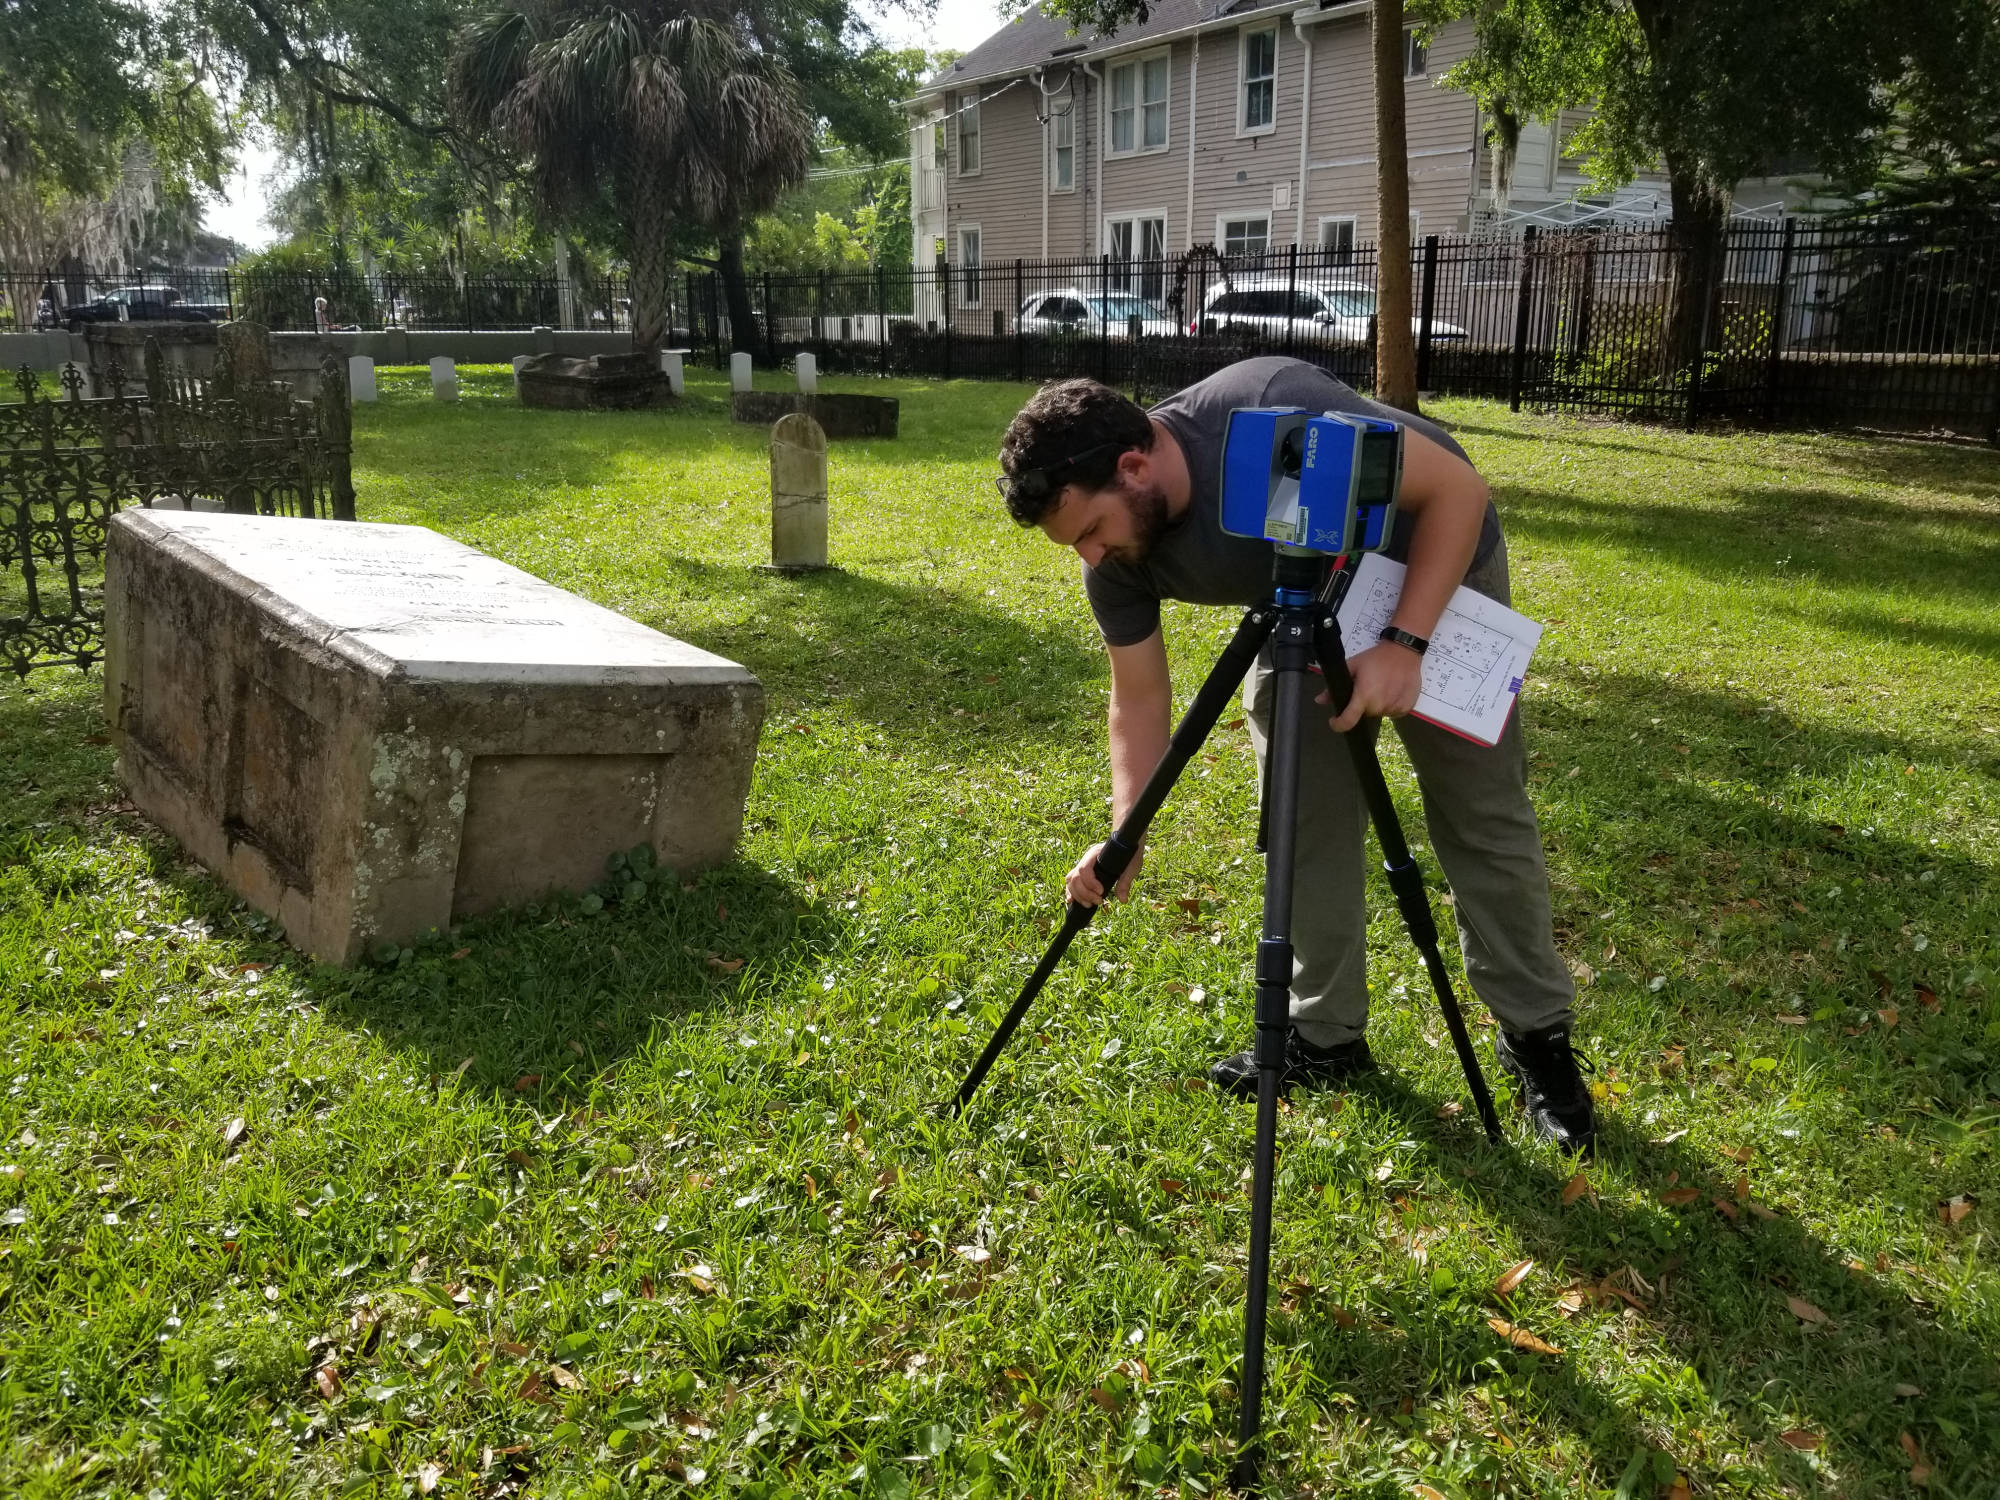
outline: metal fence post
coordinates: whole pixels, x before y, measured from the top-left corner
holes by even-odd
[[[942,377],[948,379],[952,376],[953,331],[950,264],[942,253],[937,260],[936,275],[940,284],[941,309],[943,325]]]
[[[719,272],[711,271],[707,275],[710,324],[714,345],[716,370],[727,370],[729,362],[722,329],[720,277]]]
[[[1766,425],[1776,425],[1782,374],[1782,354],[1787,326],[1790,277],[1795,241],[1796,220],[1787,217],[1783,224],[1783,233],[1773,295],[1764,399]]]
[[[1015,321],[1014,339],[1015,353],[1015,379],[1022,382],[1026,380],[1026,351],[1024,338],[1025,300],[1023,288],[1024,268],[1022,259],[1017,257],[1014,266],[1014,296],[1013,300]]]
[[[1098,307],[1099,315],[1098,319],[1099,331],[1097,380],[1104,384],[1109,384],[1109,330],[1108,289],[1110,260],[1108,252],[1100,255],[1100,274]]]
[[[1696,270],[1697,255],[1691,249],[1688,253],[1689,278],[1699,302],[1696,340],[1687,380],[1684,425],[1687,430],[1694,430],[1701,411],[1706,358],[1710,337],[1710,308],[1717,291],[1709,256],[1705,253],[1698,258],[1703,263]],[[1727,258],[1729,230],[1726,223],[1723,232],[1722,257]]]
[[[813,342],[818,354],[819,363],[825,364],[827,345],[826,335],[828,318],[828,274],[823,268],[818,274],[817,295],[817,325]]]
[[[1295,355],[1296,327],[1298,307],[1297,289],[1298,275],[1298,245],[1295,240],[1289,248],[1284,351],[1287,356]]]
[[[1439,237],[1434,233],[1426,236],[1423,245],[1420,320],[1417,354],[1416,382],[1420,392],[1429,391],[1432,361],[1433,331],[1439,252]]]
[[[762,274],[762,283],[764,306],[764,328],[767,362],[774,367],[779,363],[777,343],[776,317],[771,274],[767,268]]]
[[[1536,226],[1530,224],[1524,231],[1520,244],[1521,263],[1518,286],[1514,333],[1509,382],[1509,410],[1517,413],[1521,410],[1526,363],[1526,344],[1529,328],[1533,257],[1536,238]]]
[[[886,287],[886,272],[879,262],[875,269],[876,308],[878,321],[877,330],[879,344],[878,357],[879,373],[884,377],[888,376],[890,365],[890,347]]]

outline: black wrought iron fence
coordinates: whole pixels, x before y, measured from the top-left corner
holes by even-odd
[[[1591,227],[1507,236],[1429,236],[1413,247],[1411,267],[1420,390],[1505,399],[1517,407],[1606,413],[1679,423],[1719,418],[1768,424],[1946,429],[2000,439],[2000,227],[1923,239],[1889,225],[1792,220],[1731,225],[1719,258],[1692,256],[1669,227]],[[811,351],[826,371],[1034,381],[1086,374],[1148,397],[1174,390],[1240,357],[1277,353],[1308,359],[1362,388],[1373,383],[1379,273],[1375,247],[1358,245],[1221,256],[1210,246],[1153,259],[1111,257],[880,267],[844,272],[752,273],[732,294],[715,271],[690,269],[672,281],[666,311],[669,343],[721,368],[734,349],[774,366]],[[124,296],[133,315],[153,315],[163,287],[205,315],[251,317],[275,329],[525,330],[536,327],[631,330],[630,288],[623,280],[205,271],[152,272],[109,286],[72,271],[0,276],[0,330],[59,325],[90,297]]]

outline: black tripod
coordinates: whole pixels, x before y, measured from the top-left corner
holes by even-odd
[[[1301,730],[1311,665],[1316,657],[1337,710],[1344,710],[1354,690],[1336,620],[1337,591],[1326,602],[1315,597],[1325,564],[1319,554],[1278,547],[1272,601],[1251,607],[1201,687],[1136,802],[1102,848],[1093,869],[1108,896],[1133,859],[1150,823],[1230,702],[1266,641],[1272,640],[1276,690],[1266,770],[1265,815],[1267,846],[1263,925],[1256,956],[1255,1052],[1258,1074],[1251,1232],[1235,1485],[1254,1488],[1258,1472],[1276,1130],[1289,1020],[1293,951],[1290,936]],[[1384,867],[1406,927],[1424,962],[1487,1136],[1498,1142],[1500,1125],[1438,947],[1438,935],[1418,867],[1410,854],[1376,753],[1376,722],[1368,721],[1344,735],[1384,856]],[[955,1115],[968,1103],[1076,935],[1093,919],[1097,908],[1070,901],[1061,928],[949,1105]],[[1343,568],[1335,583],[1343,589],[1352,570]]]

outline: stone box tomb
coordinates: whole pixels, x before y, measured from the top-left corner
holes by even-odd
[[[422,527],[144,510],[123,512],[111,523],[107,578],[106,704],[123,779],[136,805],[252,904],[277,917],[300,949],[337,964],[468,917],[599,883],[611,853],[647,843],[675,870],[727,860],[739,836],[763,711],[762,687],[746,668],[661,634]]]

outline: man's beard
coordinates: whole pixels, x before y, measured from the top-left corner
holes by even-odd
[[[1166,497],[1163,490],[1157,483],[1144,490],[1137,488],[1120,473],[1115,479],[1119,495],[1126,508],[1132,524],[1133,538],[1131,542],[1107,550],[1107,557],[1126,566],[1136,566],[1144,562],[1170,524]]]

